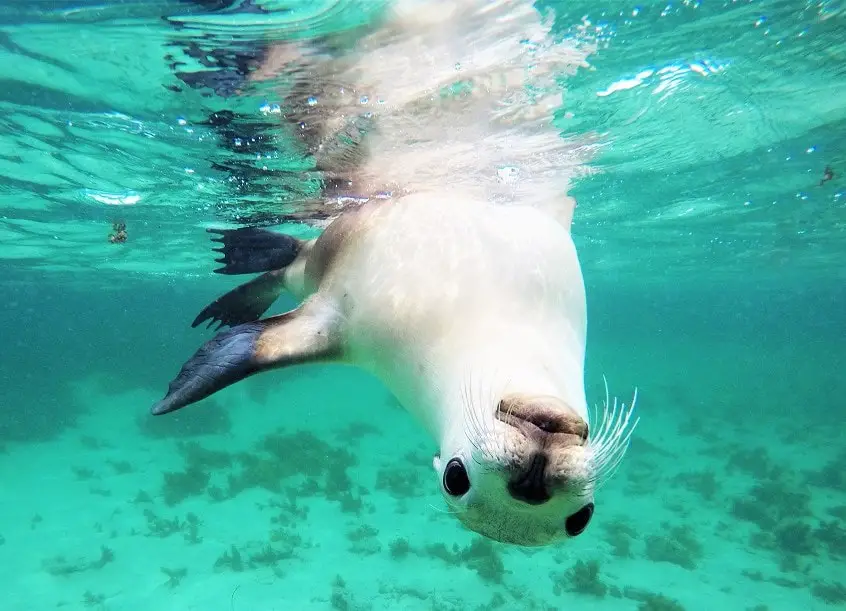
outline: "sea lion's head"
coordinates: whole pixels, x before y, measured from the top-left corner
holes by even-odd
[[[607,411],[596,433],[591,432],[587,421],[563,401],[554,397],[513,394],[501,398],[491,418],[467,417],[463,429],[465,439],[457,437],[435,457],[434,466],[440,477],[442,494],[451,510],[466,527],[496,541],[525,546],[540,546],[579,536],[588,527],[595,510],[594,490],[619,463],[625,451],[631,430],[630,421],[631,409],[618,409],[615,401],[612,410]]]

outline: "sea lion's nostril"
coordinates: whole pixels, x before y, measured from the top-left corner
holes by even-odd
[[[550,433],[554,433],[559,431],[561,427],[557,421],[547,417],[542,417],[533,422],[537,427],[546,432]]]
[[[532,505],[538,505],[547,502],[551,497],[545,482],[545,473],[547,462],[547,458],[544,454],[538,453],[533,456],[528,468],[524,471],[515,475],[508,483],[507,488],[513,498]]]

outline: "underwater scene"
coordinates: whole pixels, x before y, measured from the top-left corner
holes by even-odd
[[[0,3],[0,575],[0,611],[81,610],[135,611],[414,610],[790,611],[846,608],[846,4],[840,0],[535,0],[41,0]],[[293,235],[301,245],[321,234],[340,213],[392,195],[384,185],[420,188],[437,183],[462,193],[478,186],[501,204],[549,205],[572,219],[571,232],[584,280],[587,318],[583,385],[590,414],[588,447],[613,418],[632,417],[615,441],[618,456],[595,490],[586,529],[543,546],[504,543],[465,527],[442,490],[439,443],[377,375],[339,362],[303,362],[248,376],[172,413],[151,414],[191,355],[228,326],[293,310],[299,301],[280,286],[237,291],[251,276],[219,273],[221,263],[238,266],[259,256],[227,251],[218,231],[247,228]]]

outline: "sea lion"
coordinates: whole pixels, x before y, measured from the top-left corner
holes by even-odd
[[[260,228],[217,230],[222,274],[262,274],[205,307],[192,326],[208,321],[232,327],[205,343],[183,366],[151,413],[159,416],[187,406],[249,376],[294,364],[326,362],[350,364],[374,374],[424,426],[440,448],[433,462],[443,496],[452,513],[471,530],[498,541],[525,546],[545,545],[582,534],[594,514],[596,491],[622,459],[634,426],[633,407],[606,404],[600,421],[590,419],[584,388],[586,301],[581,268],[570,230],[573,203],[563,190],[578,153],[542,120],[549,107],[538,113],[495,105],[499,95],[515,96],[511,88],[487,87],[472,100],[440,102],[417,94],[428,90],[418,74],[407,88],[393,79],[403,101],[386,101],[384,114],[355,114],[339,95],[311,118],[320,122],[315,153],[329,173],[347,174],[360,197],[333,217],[317,239],[305,240]],[[402,36],[364,42],[355,61],[315,68],[326,82],[346,82],[351,63],[360,82],[355,97],[385,80],[384,46],[403,48]],[[496,49],[520,54],[505,38],[526,39],[525,26],[537,34],[529,13],[516,14],[510,2],[478,3],[470,21],[487,24],[484,32]],[[370,122],[340,155],[325,144],[360,117]],[[260,318],[284,289],[301,301],[299,307],[278,316]],[[514,66],[491,63],[476,68],[465,59],[470,80],[487,80],[491,73],[514,75]],[[436,50],[444,37],[452,41],[453,32],[432,27],[429,39],[418,32],[414,45]],[[444,133],[443,124],[470,116],[478,121],[492,112],[483,122]],[[536,46],[532,59],[539,73],[548,65]],[[494,9],[505,11],[510,18],[484,22]],[[458,4],[472,13],[473,0]],[[474,151],[463,146],[482,138]],[[465,42],[477,54],[482,45]],[[514,162],[504,173],[502,159]]]
[[[152,413],[163,414],[184,407],[246,377],[273,368],[308,362],[349,363],[375,374],[440,444],[434,463],[446,501],[466,526],[495,540],[523,545],[540,545],[582,533],[594,512],[594,485],[615,466],[624,449],[629,412],[591,435],[583,383],[586,319],[584,286],[575,249],[568,230],[543,212],[531,207],[504,207],[435,190],[407,196],[396,201],[375,201],[340,216],[313,242],[262,230],[223,232],[225,272],[268,270],[252,288],[240,291],[272,296],[248,301],[266,304],[284,287],[303,301],[297,309],[281,315],[237,324],[205,344],[184,366]],[[217,317],[214,307],[203,316]]]

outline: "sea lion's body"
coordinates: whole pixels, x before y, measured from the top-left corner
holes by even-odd
[[[328,178],[325,196],[333,218],[318,239],[307,241],[263,229],[218,230],[223,274],[262,273],[211,303],[195,319],[194,326],[208,319],[232,327],[205,343],[184,365],[152,412],[161,415],[194,403],[246,377],[274,368],[312,362],[346,363],[373,373],[425,427],[440,448],[433,463],[450,511],[471,529],[496,540],[524,545],[542,545],[581,534],[593,516],[595,488],[618,463],[628,442],[630,410],[612,411],[599,423],[589,422],[583,381],[586,325],[585,290],[570,227],[574,203],[565,188],[583,149],[563,140],[551,123],[556,93],[531,94],[517,86],[523,78],[536,91],[550,87],[556,69],[582,61],[580,54],[556,47],[550,36],[551,23],[541,23],[529,2],[462,0],[460,15],[447,19],[434,7],[412,1],[399,3],[394,25],[365,38],[347,59],[336,62],[302,58],[307,69],[294,88],[288,120],[303,128],[309,151]],[[300,299],[300,307],[279,316],[260,318],[284,289]],[[454,80],[473,83],[472,95],[432,95]],[[266,72],[271,75],[299,56],[284,44]],[[424,49],[434,66],[413,74],[403,67]],[[417,28],[416,10],[438,18],[444,27]],[[340,205],[338,188],[353,189],[350,206]],[[332,94],[334,83],[358,83]],[[454,37],[464,26],[476,29]]]
[[[461,197],[461,193],[429,191],[386,201],[373,201],[340,216],[314,241],[298,243],[284,258],[285,266],[264,273],[279,290],[286,288],[303,301],[298,309],[280,316],[238,324],[206,343],[185,365],[153,412],[160,415],[197,401],[245,377],[272,368],[307,362],[327,361],[355,365],[376,375],[426,428],[440,448],[434,465],[449,492],[444,456],[461,465],[462,481],[475,489],[450,495],[460,518],[472,528],[498,540],[537,546],[565,536],[564,520],[583,511],[592,515],[593,473],[601,459],[588,442],[588,418],[583,383],[586,321],[584,288],[578,259],[569,231],[539,209],[519,206],[507,207]],[[249,245],[280,253],[292,238],[269,233],[231,234],[223,240],[226,266],[250,266]],[[241,287],[231,293],[243,302],[252,292]],[[269,266],[265,256],[256,251],[255,260]]]
[[[533,208],[497,206],[460,198],[460,194],[432,192],[410,196],[389,202],[376,202],[344,215],[331,224],[309,251],[302,284],[296,271],[289,280],[291,286],[305,285],[297,297],[305,299],[318,289],[317,299],[328,303],[342,322],[343,360],[375,373],[438,440],[455,419],[461,384],[470,373],[495,375],[484,367],[502,367],[514,388],[530,385],[533,392],[558,396],[586,419],[586,403],[583,390],[583,364],[585,344],[585,297],[579,262],[568,230]]]

